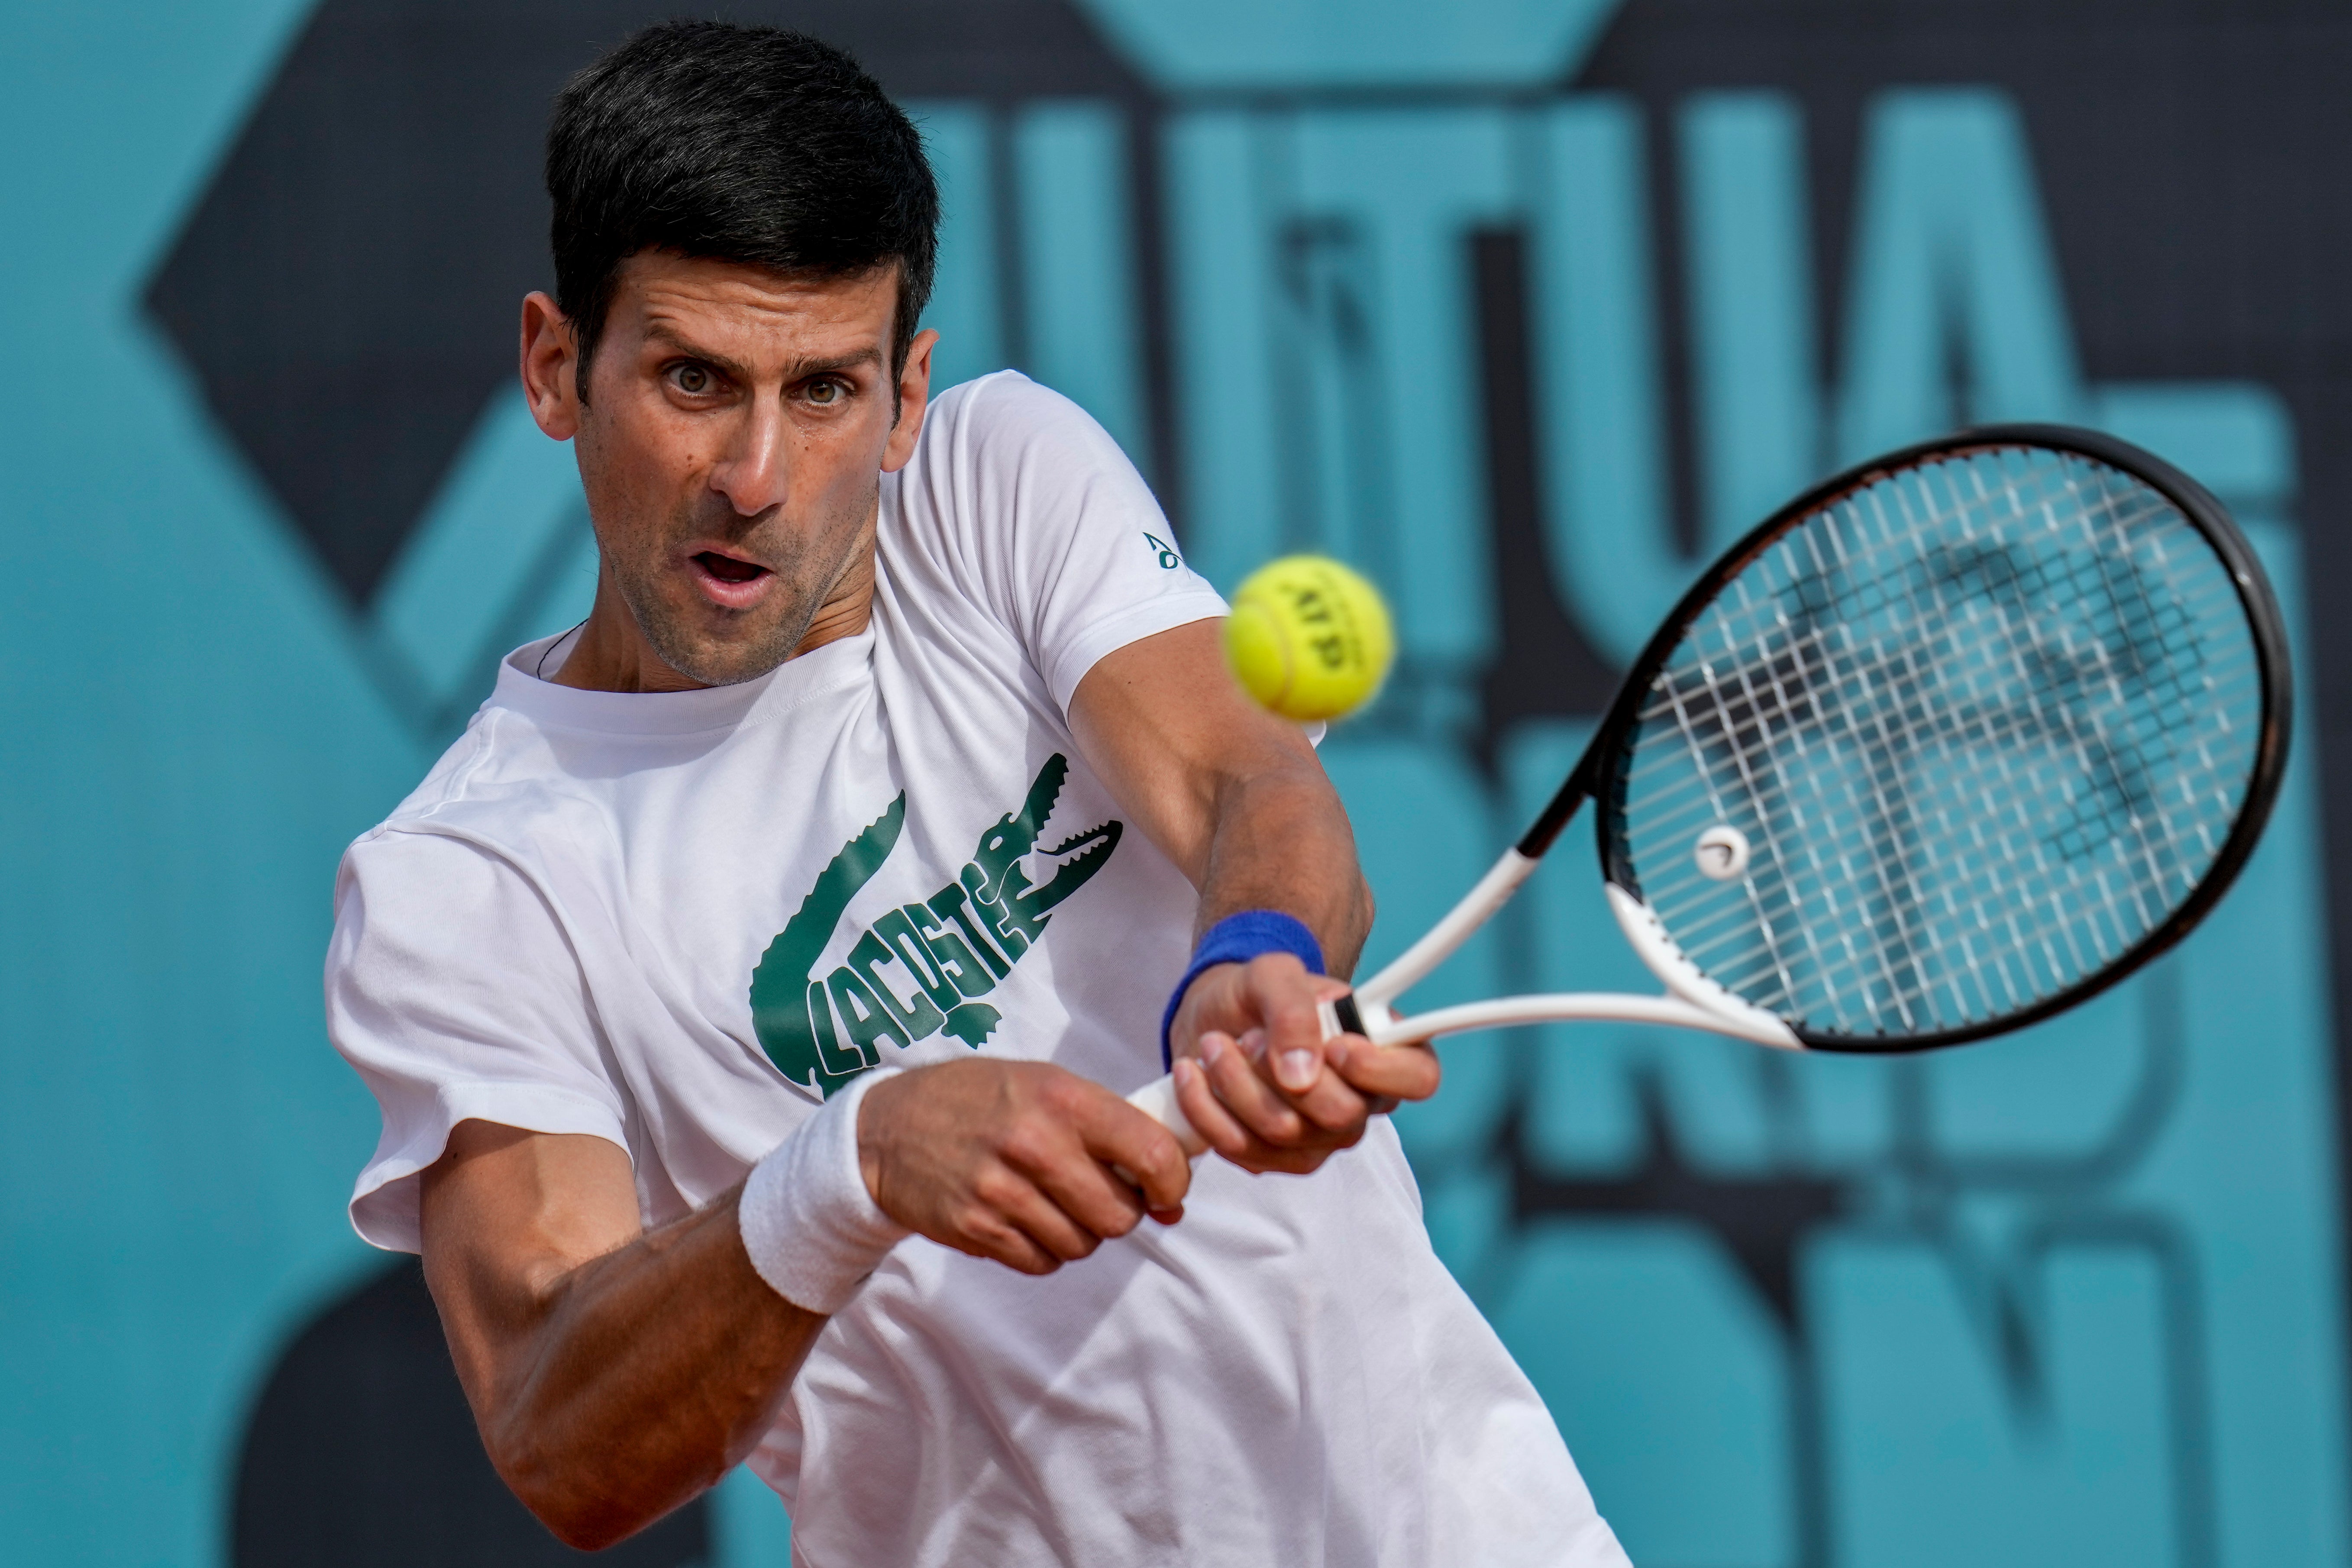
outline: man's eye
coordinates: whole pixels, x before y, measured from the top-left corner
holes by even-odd
[[[712,390],[713,379],[709,370],[704,366],[689,364],[677,367],[673,374],[674,382],[679,390],[690,395],[701,395]]]
[[[830,405],[838,402],[844,395],[844,389],[839,382],[827,379],[821,379],[812,383],[807,386],[805,395],[810,402],[821,406]]]

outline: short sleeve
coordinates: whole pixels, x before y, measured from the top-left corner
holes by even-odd
[[[383,1135],[353,1189],[351,1220],[363,1240],[392,1250],[420,1251],[418,1174],[439,1158],[456,1124],[473,1118],[537,1131],[599,1135],[626,1148],[625,1103],[608,1071],[581,967],[554,912],[531,881],[509,861],[468,840],[432,832],[378,829],[348,850],[337,881],[336,922],[325,972],[326,1013],[331,1043],[365,1079],[383,1112]]]
[[[1078,685],[1096,662],[1117,648],[1164,630],[1226,614],[1225,601],[1185,563],[1171,527],[1142,477],[1108,433],[1069,398],[1008,371],[955,389],[942,401],[948,425],[941,457],[953,465],[959,543],[980,560],[982,579],[1065,713]]]

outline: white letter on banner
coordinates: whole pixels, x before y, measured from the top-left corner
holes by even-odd
[[[1007,365],[1001,328],[994,190],[991,174],[989,116],[984,109],[971,104],[918,103],[906,106],[920,131],[940,187],[941,213],[933,288],[921,324],[941,333],[933,359],[932,394]]]
[[[1537,223],[1538,370],[1547,381],[1538,391],[1549,450],[1556,455],[1546,519],[1555,589],[1599,650],[1622,666],[1632,660],[1693,574],[1696,566],[1675,550],[1670,526],[1642,128],[1637,106],[1624,99],[1594,97],[1570,100],[1543,114],[1540,138],[1546,159],[1546,187]]]
[[[1679,118],[1693,384],[1701,485],[1701,535],[1709,557],[1718,554],[1822,474],[1821,395],[1815,363],[1812,268],[1808,236],[1802,120],[1796,100],[1782,92],[1705,92],[1687,100]]]
[[[1286,544],[1280,432],[1273,387],[1274,215],[1261,184],[1265,136],[1253,115],[1222,110],[1187,113],[1171,121],[1165,138],[1173,248],[1178,384],[1185,442],[1187,512],[1181,537],[1190,564],[1225,590]]]
[[[1292,354],[1307,430],[1331,489],[1349,487],[1346,548],[1381,576],[1396,605],[1404,649],[1422,668],[1466,675],[1491,656],[1495,634],[1489,532],[1483,513],[1472,289],[1466,237],[1473,228],[1516,216],[1507,120],[1496,110],[1313,110],[1300,116],[1295,144],[1297,207],[1283,236],[1294,303]],[[1317,498],[1330,519],[1330,493]]]
[[[1147,474],[1150,468],[1131,246],[1127,125],[1122,112],[1105,103],[1061,103],[1024,110],[1015,126],[1027,342],[1023,362],[1038,381],[1065,394],[1090,412]]]
[[[2059,276],[2041,213],[2026,139],[2014,103],[1999,90],[1974,89],[1890,90],[1874,101],[1867,117],[1843,348],[1845,371],[1839,444],[1841,462],[1854,462],[1897,446],[1938,435],[1962,422],[2080,418],[2079,378]],[[1964,411],[1953,406],[1954,384],[1963,386]]]

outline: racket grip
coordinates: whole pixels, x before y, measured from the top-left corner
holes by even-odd
[[[1186,1116],[1178,1100],[1174,1078],[1171,1074],[1149,1084],[1127,1097],[1128,1102],[1154,1119],[1173,1134],[1188,1157],[1196,1158],[1207,1152],[1208,1146]]]

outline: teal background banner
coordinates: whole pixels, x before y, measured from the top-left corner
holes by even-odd
[[[1153,479],[1190,558],[1223,586],[1284,550],[1337,552],[1393,591],[1403,655],[1384,699],[1326,743],[1382,903],[1375,962],[1422,929],[1492,859],[1572,761],[1620,668],[1705,559],[1809,481],[1868,453],[1978,421],[2046,418],[2112,429],[2199,475],[2245,521],[2294,617],[2304,725],[2278,816],[2240,886],[2191,942],[2091,1006],[2014,1037],[1914,1060],[1803,1059],[1628,1026],[1563,1026],[1451,1042],[1444,1094],[1400,1114],[1439,1249],[1533,1375],[1632,1556],[1647,1568],[1931,1568],[1948,1563],[2283,1568],[2348,1562],[2340,1007],[2329,981],[2352,889],[2326,852],[2352,815],[2352,639],[2324,590],[2352,569],[2352,16],[2317,2],[1807,0],[775,0],[727,14],[802,26],[855,49],[923,123],[949,206],[936,300],[945,381],[1015,364],[1083,402]],[[515,302],[547,279],[537,138],[563,76],[668,7],[602,0],[99,0],[0,13],[0,1559],[52,1565],[524,1563],[569,1558],[508,1499],[482,1459],[415,1268],[358,1244],[341,1205],[377,1129],[373,1102],[324,1043],[318,981],[340,848],[401,798],[478,700],[499,652],[583,613],[594,562],[570,452],[537,434],[512,385]],[[1643,988],[1576,842],[1416,1003],[1536,989]],[[783,1564],[789,1521],[742,1476],[609,1555],[631,1564]]]

